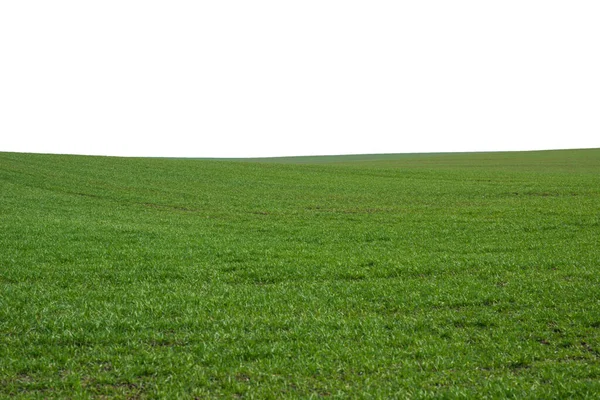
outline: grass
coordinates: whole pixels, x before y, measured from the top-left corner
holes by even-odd
[[[94,157],[0,153],[0,397],[33,398],[307,398],[330,397],[369,398],[594,398],[600,391],[600,149],[540,152],[359,156],[231,161]]]

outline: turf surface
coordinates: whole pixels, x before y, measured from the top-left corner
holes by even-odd
[[[600,392],[600,149],[538,152],[322,157],[232,161],[93,157],[0,153],[0,397],[51,398],[121,397],[126,398],[312,398],[323,397],[378,398],[468,397],[593,398]]]

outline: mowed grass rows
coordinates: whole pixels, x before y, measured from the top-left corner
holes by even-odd
[[[324,397],[381,398],[473,397],[591,398],[600,393],[600,149],[538,152],[326,157],[234,161],[216,160],[121,158],[0,153],[0,397],[245,398],[311,398]]]

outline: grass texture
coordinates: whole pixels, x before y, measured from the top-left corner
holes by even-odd
[[[600,391],[600,149],[538,152],[313,157],[233,161],[217,160],[123,158],[0,153],[0,397],[33,398],[483,398],[594,398]]]

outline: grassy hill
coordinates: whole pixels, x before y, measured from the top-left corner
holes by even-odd
[[[497,153],[345,156],[242,160],[147,159],[0,153],[0,396],[31,397],[216,398],[355,397],[359,398],[454,397],[593,397],[600,392],[600,149]]]

